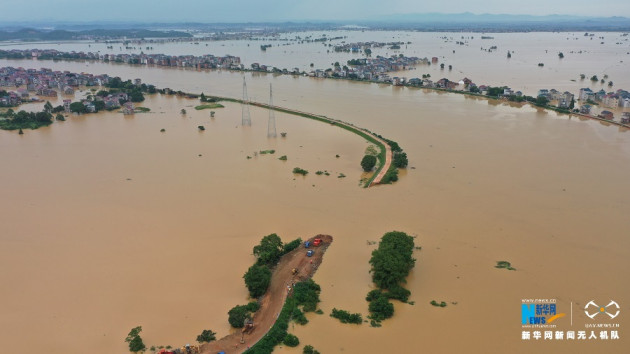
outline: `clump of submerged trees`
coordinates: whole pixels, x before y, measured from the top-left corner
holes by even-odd
[[[407,282],[405,279],[415,264],[415,260],[412,255],[414,248],[414,238],[403,232],[393,231],[385,234],[382,238],[377,249],[372,252],[372,256],[370,260],[372,279],[377,288],[368,293],[366,299],[369,303],[370,320],[372,326],[380,326],[380,321],[392,317],[394,313],[394,309],[393,304],[388,300],[392,299],[407,302],[411,293],[400,284]]]

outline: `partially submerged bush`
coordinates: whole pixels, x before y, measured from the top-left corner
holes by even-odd
[[[506,261],[497,261],[497,266],[496,264],[495,268],[504,268],[510,270],[516,270],[516,269],[512,267],[510,262]]]
[[[290,347],[295,347],[299,345],[299,341],[298,337],[292,334],[287,334],[282,342],[286,345]]]
[[[330,316],[338,319],[343,323],[361,324],[363,321],[362,317],[360,313],[350,313],[347,311],[343,310],[339,310],[335,308],[334,307]]]
[[[294,175],[295,174],[299,174],[304,176],[308,174],[308,171],[300,168],[299,167],[295,167],[293,170]]]

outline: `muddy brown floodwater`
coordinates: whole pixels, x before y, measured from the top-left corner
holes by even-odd
[[[410,165],[395,185],[360,189],[360,161],[367,144],[362,138],[326,124],[276,112],[277,132],[287,132],[287,138],[267,139],[267,110],[251,107],[253,126],[240,128],[240,105],[229,103],[211,119],[208,111],[194,111],[195,101],[156,95],[143,103],[152,112],[129,117],[113,112],[77,117],[22,135],[0,130],[0,341],[5,352],[66,352],[122,353],[127,350],[124,338],[132,327],[143,325],[142,337],[148,346],[192,344],[202,329],[213,329],[219,338],[229,333],[227,310],[248,300],[242,276],[253,261],[252,248],[264,235],[276,232],[286,241],[321,233],[336,236],[315,279],[322,287],[321,307],[327,315],[308,315],[309,325],[290,327],[291,332],[323,353],[395,353],[512,352],[627,352],[630,257],[630,192],[630,131],[602,123],[458,95],[344,82],[247,75],[252,96],[263,98],[269,81],[274,81],[274,99],[279,105],[349,121],[397,141],[409,155]],[[396,314],[380,328],[344,325],[328,316],[333,307],[367,314],[365,295],[372,287],[367,265],[374,242],[391,229],[417,235],[416,266],[406,282],[416,305],[396,304]],[[619,341],[521,341],[520,304],[526,298],[554,298],[563,312],[573,304],[573,330],[583,329],[587,318],[580,309],[590,300],[616,300],[621,306]],[[240,74],[142,69],[145,82],[172,80],[190,91],[240,96]],[[517,272],[493,268],[497,260],[511,261]],[[431,299],[450,303],[445,309],[428,305]],[[304,177],[290,173],[295,166],[311,172]],[[252,152],[275,148],[276,154],[254,156]],[[331,177],[314,175],[317,170],[331,171]],[[299,353],[300,349],[278,348],[278,352]]]

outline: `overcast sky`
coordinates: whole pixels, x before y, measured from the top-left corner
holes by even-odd
[[[463,13],[461,12],[504,14],[529,14],[536,15],[559,14],[597,16],[619,16],[630,17],[630,0],[430,0],[233,0],[33,0],[22,1],[14,0],[0,0],[0,21],[93,21],[98,20],[107,21],[176,22],[183,21],[206,22],[243,22],[319,20],[337,20],[372,19],[381,15],[436,12],[445,13]]]

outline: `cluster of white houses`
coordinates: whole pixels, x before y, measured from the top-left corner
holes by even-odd
[[[8,92],[6,96],[0,97],[0,105],[5,106],[14,106],[26,101],[32,100],[31,95],[36,95],[42,97],[57,97],[59,91],[66,95],[73,95],[77,87],[82,86],[97,86],[102,85],[108,82],[110,77],[106,75],[78,74],[67,71],[55,71],[43,68],[39,70],[8,67],[4,67],[0,69],[0,90]],[[12,88],[15,91],[7,91]]]
[[[43,68],[39,70],[9,67],[1,67],[0,72],[0,106],[14,107],[24,102],[38,100],[37,95],[41,98],[58,97],[58,91],[67,96],[73,96],[78,86],[104,86],[113,78],[107,75],[95,75],[83,73],[74,73],[67,71],[54,71],[50,69]],[[133,111],[133,104],[129,100],[127,93],[119,92],[102,97],[96,95],[93,100],[81,100],[88,112],[96,112],[95,100],[104,102],[104,109],[115,109],[123,107],[123,112]],[[71,99],[63,99],[63,105],[66,112],[70,112]],[[134,79],[134,85],[141,85],[141,79]],[[128,102],[123,104],[120,102]]]
[[[290,71],[255,63],[251,65],[251,70],[289,74],[297,74],[325,78],[330,77],[347,78],[403,85],[418,86],[487,94],[491,88],[484,85],[477,86],[468,77],[456,82],[443,78],[433,82],[428,75],[418,78],[392,77],[387,73],[411,69],[417,64],[429,62],[427,58],[408,57],[400,56],[355,59],[350,66],[338,65],[325,70],[316,69],[308,73],[302,72],[297,68]],[[56,97],[59,91],[65,95],[73,95],[78,86],[104,86],[113,78],[105,74],[97,75],[82,73],[72,73],[68,71],[55,71],[43,68],[39,70],[8,67],[0,68],[0,106],[16,106],[23,102],[32,100],[31,95],[42,97]],[[201,68],[225,68],[237,70],[244,70],[239,58],[231,56],[217,57],[212,55],[196,56],[178,56],[134,54],[67,53],[51,50],[29,51],[32,56],[49,55],[76,55],[79,59],[96,60],[112,60],[135,64],[192,67]],[[592,115],[592,106],[597,105],[614,109],[620,108],[630,108],[630,92],[623,90],[612,92],[601,90],[595,92],[588,88],[581,88],[578,98],[580,102],[579,113]],[[562,92],[552,89],[538,90],[537,97],[543,96],[562,109],[576,109],[574,95],[568,91]],[[121,108],[121,103],[130,100],[126,93],[118,93],[93,99],[103,101],[106,109]],[[524,94],[519,91],[514,91],[508,87],[502,87],[502,97],[520,97]],[[614,113],[608,110],[601,110],[596,116],[606,120],[614,121]],[[630,112],[623,112],[620,118],[621,124],[630,124]],[[88,111],[94,112],[96,108],[93,100],[83,100]],[[129,103],[123,106],[123,111],[128,113],[133,112],[133,105]],[[136,79],[134,84],[141,85],[140,79]],[[70,106],[68,100],[64,100],[65,106]],[[432,62],[437,62],[437,58],[433,58]]]
[[[339,52],[348,52],[357,53],[373,48],[381,48],[389,45],[393,49],[400,49],[400,46],[407,44],[404,42],[380,42],[371,41],[367,42],[344,43],[334,46],[334,51]]]
[[[579,111],[584,114],[591,114],[593,105],[600,105],[604,107],[615,109],[620,108],[630,108],[630,92],[620,89],[614,92],[607,92],[602,89],[596,92],[595,92],[589,88],[581,88],[579,94],[579,98],[582,103]],[[608,110],[603,110],[597,115],[601,118],[609,120],[614,120],[614,113]],[[630,123],[630,112],[624,112],[620,119],[621,123],[626,124]]]
[[[97,52],[63,52],[52,49],[28,49],[24,50],[0,50],[0,58],[31,58],[45,60],[83,60],[124,63],[128,64],[194,68],[201,69],[212,69],[216,68],[231,69],[243,69],[239,57],[227,55],[223,56],[205,55],[199,56],[187,55],[177,56],[161,54],[105,54]]]
[[[427,58],[421,59],[416,57],[394,56],[388,57],[378,56],[375,58],[366,58],[356,59],[348,65],[337,65],[332,68],[311,70],[310,72],[303,72],[297,67],[290,71],[286,69],[282,69],[258,63],[251,64],[251,70],[256,71],[281,73],[285,74],[302,75],[320,78],[350,78],[362,80],[390,83],[397,85],[402,85],[406,83],[406,78],[390,77],[389,72],[408,70],[414,66],[422,62],[428,62]]]

